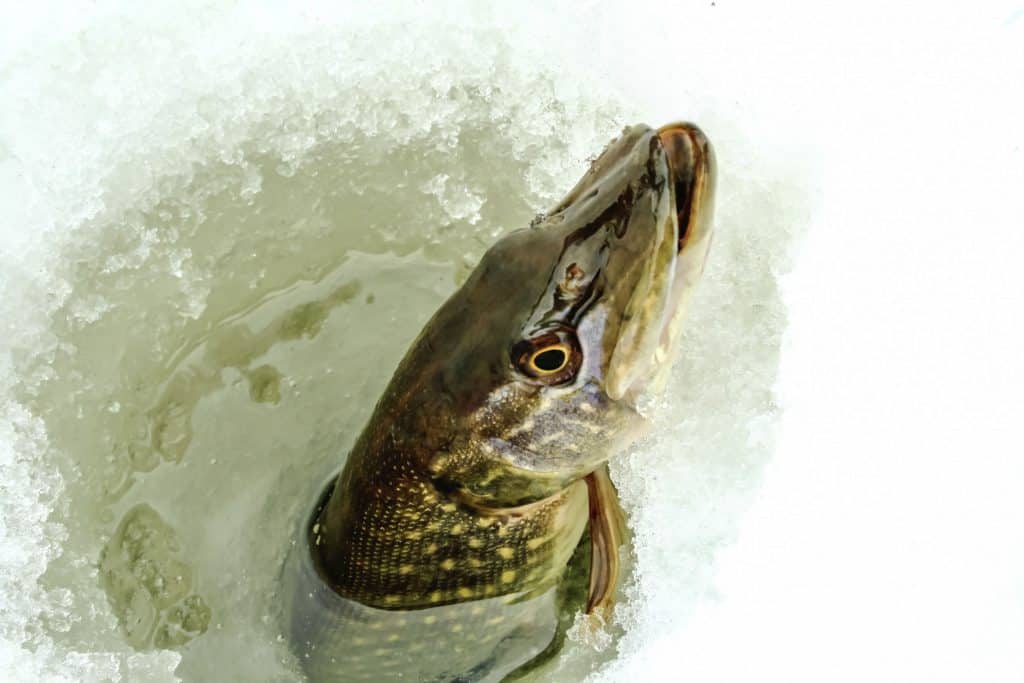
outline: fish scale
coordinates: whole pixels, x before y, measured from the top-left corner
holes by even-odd
[[[526,600],[519,593],[416,610],[387,610],[373,608],[341,596],[324,582],[317,572],[307,547],[301,546],[291,554],[283,576],[284,613],[291,615],[287,628],[292,646],[300,654],[300,663],[314,681],[332,682],[404,680],[419,681],[448,681],[457,680],[500,681],[518,667],[542,653],[555,636],[560,614],[556,586]]]

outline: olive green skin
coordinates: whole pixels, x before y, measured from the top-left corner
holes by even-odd
[[[321,579],[307,545],[295,546],[282,573],[282,597],[286,631],[292,648],[309,679],[315,683],[400,680],[411,681],[502,681],[521,674],[556,653],[569,623],[570,614],[581,609],[585,601],[589,544],[585,536],[571,562],[573,580],[563,580],[558,586],[530,596],[507,595],[419,609],[402,610],[374,608],[339,595]]]
[[[637,125],[612,142],[574,189],[554,210],[529,228],[508,234],[490,249],[462,287],[437,311],[403,359],[346,461],[335,486],[307,528],[312,571],[296,588],[321,597],[315,606],[300,598],[292,608],[292,643],[312,680],[355,680],[353,662],[366,653],[341,633],[351,631],[324,614],[340,609],[324,605],[337,598],[384,619],[406,619],[441,609],[465,632],[478,625],[470,615],[482,606],[489,621],[505,615],[550,641],[557,615],[552,595],[592,516],[585,478],[634,441],[647,425],[638,407],[652,376],[666,370],[665,350],[677,341],[676,317],[697,262],[702,270],[710,235],[709,207],[713,188],[713,155],[697,129],[680,150],[660,131]],[[569,352],[565,369],[549,375],[535,373],[528,362],[531,353],[556,342]],[[373,647],[379,662],[409,653],[409,635]],[[437,679],[489,680],[497,671],[476,671],[460,679],[447,670]],[[512,653],[518,665],[539,654],[535,642]],[[690,168],[698,159],[704,168],[702,196]],[[488,647],[480,645],[480,664],[488,662]],[[436,675],[418,668],[414,673],[414,680]],[[363,624],[346,612],[343,622]]]

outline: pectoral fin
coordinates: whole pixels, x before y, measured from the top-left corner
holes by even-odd
[[[618,580],[619,566],[619,547],[624,539],[626,529],[625,517],[619,502],[617,492],[610,478],[607,463],[585,478],[588,487],[589,501],[589,524],[591,539],[591,559],[589,593],[586,612],[592,614],[598,611],[606,612],[611,607]]]

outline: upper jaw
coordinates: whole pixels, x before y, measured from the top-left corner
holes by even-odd
[[[689,301],[704,270],[713,234],[714,199],[716,179],[716,162],[713,147],[702,131],[695,124],[680,122],[660,127],[657,132],[665,151],[673,180],[677,222],[677,250],[671,295],[668,303],[666,319],[655,355],[655,362],[659,367],[654,381],[656,391],[660,391],[667,379],[668,371],[678,349],[683,320]]]
[[[668,220],[674,230],[672,245],[667,244],[666,234],[654,266],[660,271],[659,278],[670,284],[663,291],[649,290],[641,295],[655,298],[646,304],[661,307],[661,315],[648,317],[649,322],[660,316],[660,323],[641,333],[651,340],[643,345],[652,350],[650,357],[633,359],[641,364],[628,373],[633,376],[612,391],[644,412],[644,404],[660,394],[666,382],[679,346],[683,318],[690,298],[703,272],[712,237],[715,178],[715,160],[713,148],[707,138],[697,126],[689,123],[673,123],[655,130],[667,163],[671,185],[672,215]]]
[[[678,226],[678,251],[681,256],[699,255],[703,264],[712,227],[713,199],[715,179],[715,160],[713,148],[704,133],[695,125],[687,122],[677,122],[661,127],[656,131],[666,156],[673,182]]]

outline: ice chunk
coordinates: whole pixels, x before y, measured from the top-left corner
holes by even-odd
[[[163,648],[182,645],[205,632],[210,620],[210,611],[202,597],[192,593],[192,567],[182,559],[182,549],[175,532],[152,507],[141,503],[128,511],[102,552],[99,565],[104,588],[130,644],[138,649]]]

